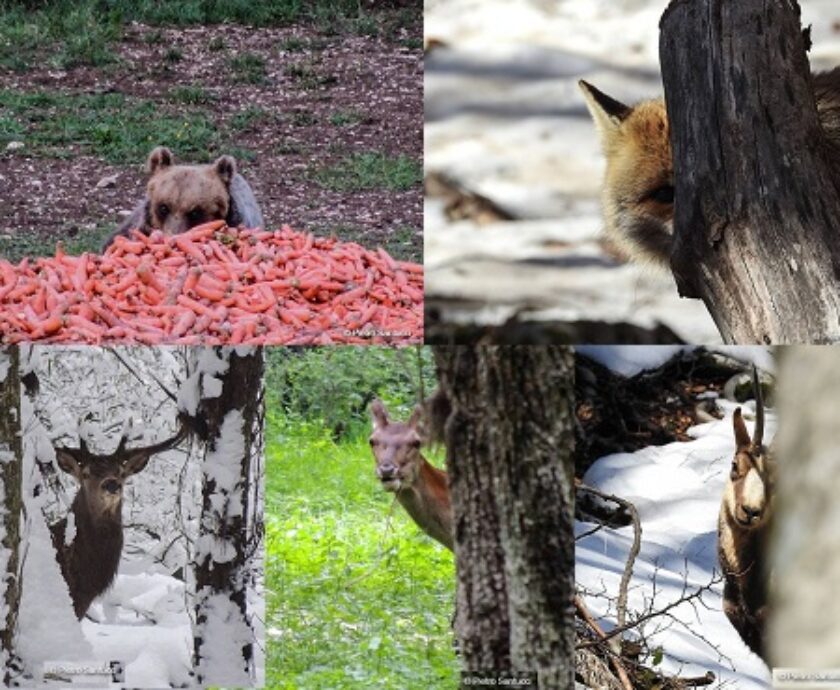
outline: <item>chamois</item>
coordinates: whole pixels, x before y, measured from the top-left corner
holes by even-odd
[[[733,421],[736,449],[721,505],[718,526],[718,557],[725,579],[723,598],[724,612],[747,646],[766,662],[764,633],[767,616],[767,601],[766,546],[773,506],[773,456],[763,444],[764,412],[761,390],[756,371],[753,367],[753,382],[756,404],[756,422],[753,436],[751,440],[739,408],[734,412]]]
[[[90,452],[84,440],[80,439],[80,448],[54,447],[57,462],[60,468],[75,478],[80,485],[71,506],[76,533],[70,544],[66,543],[67,517],[50,527],[52,540],[62,575],[68,587],[76,616],[81,621],[93,600],[110,586],[116,574],[123,545],[122,522],[122,489],[128,477],[141,471],[145,468],[151,456],[177,445],[185,436],[186,428],[182,425],[176,435],[160,443],[145,447],[130,449],[126,448],[127,436],[122,437],[116,450],[108,455],[96,455]]]
[[[390,422],[382,402],[377,399],[373,401],[370,408],[373,422],[373,432],[370,437],[370,444],[376,463],[376,474],[386,491],[395,492],[396,498],[421,529],[448,549],[453,550],[453,518],[447,474],[431,465],[420,452],[421,440],[418,428],[423,409],[417,405],[408,422]]]

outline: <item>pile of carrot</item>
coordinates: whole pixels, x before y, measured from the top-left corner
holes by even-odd
[[[66,256],[59,244],[54,258],[23,259],[17,266],[0,259],[0,342],[103,343],[268,344],[396,343],[423,342],[423,266],[394,259],[383,249],[369,250],[357,244],[296,232],[287,227],[274,232],[231,228],[216,220],[174,237],[155,231],[148,236],[135,232],[131,238],[117,237],[103,255]]]

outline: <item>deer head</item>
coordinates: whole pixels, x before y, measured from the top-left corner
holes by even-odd
[[[80,448],[54,447],[57,463],[63,471],[73,476],[79,484],[80,488],[74,503],[94,520],[110,518],[119,520],[124,486],[127,479],[145,468],[151,456],[177,445],[186,435],[186,428],[181,424],[178,432],[171,438],[159,443],[148,446],[135,448],[126,448],[127,436],[123,435],[115,451],[107,455],[96,455],[89,450],[85,441],[80,439]]]
[[[371,405],[371,412],[373,423],[373,432],[370,437],[370,444],[376,463],[376,473],[384,488],[389,491],[398,492],[402,489],[410,487],[416,482],[424,461],[420,452],[421,438],[418,428],[423,409],[418,405],[414,410],[408,422],[390,422],[382,402],[376,398]]]
[[[753,437],[749,436],[740,409],[736,409],[732,419],[736,445],[736,450],[731,467],[725,495],[725,503],[729,512],[739,526],[744,529],[755,529],[766,524],[771,508],[773,481],[773,463],[770,451],[763,445],[764,413],[761,389],[756,370],[753,367],[753,384],[756,401],[756,421]]]

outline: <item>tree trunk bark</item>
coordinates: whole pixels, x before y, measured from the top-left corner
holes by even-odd
[[[784,0],[673,0],[661,19],[660,57],[673,153],[675,184],[674,246],[671,263],[681,296],[703,299],[727,343],[775,343],[832,342],[840,339],[840,244],[837,240],[840,205],[838,153],[819,124],[797,3]]]
[[[14,644],[20,598],[20,568],[19,551],[22,498],[21,488],[22,446],[19,364],[19,351],[17,345],[0,349],[0,492],[0,561],[5,566],[0,576],[0,596],[3,600],[6,613],[0,632],[0,667],[3,673],[3,685],[7,687],[12,685],[16,655]]]
[[[253,348],[245,355],[235,348],[213,348],[218,360],[208,371],[223,369],[216,375],[222,380],[219,395],[203,397],[199,405],[198,416],[206,425],[203,500],[195,567],[196,591],[196,628],[194,641],[197,683],[248,686],[257,683],[253,620],[247,596],[253,578],[254,526],[248,516],[252,514],[253,486],[253,468],[260,466],[264,362],[262,348]],[[216,387],[205,382],[201,387],[205,392]]]
[[[815,669],[840,668],[840,599],[836,594],[836,584],[840,579],[840,503],[837,499],[840,488],[840,427],[837,423],[837,409],[840,396],[840,352],[835,348],[802,348],[785,349],[781,361],[778,389],[780,427],[775,443],[778,469],[771,565],[770,655],[774,666]]]
[[[452,412],[446,426],[447,461],[454,509],[456,566],[458,574],[458,607],[456,627],[467,672],[508,671],[538,674],[540,689],[572,687],[574,671],[573,596],[574,584],[573,493],[573,355],[567,347],[458,347],[435,349],[442,385],[451,400]]]

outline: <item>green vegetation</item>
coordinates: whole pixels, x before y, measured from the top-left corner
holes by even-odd
[[[56,248],[56,236],[60,237],[65,250],[69,255],[79,255],[84,252],[93,251],[98,253],[103,242],[110,232],[114,230],[114,225],[100,224],[90,228],[69,227],[53,236],[47,237],[36,235],[15,235],[10,237],[0,236],[0,257],[15,264],[25,257],[42,256],[54,256]]]
[[[394,411],[394,417],[407,414],[413,402],[412,381],[416,376],[418,350],[375,348],[328,348],[311,350],[270,350],[267,371],[268,406],[266,432],[267,650],[267,687],[295,689],[395,688],[457,687],[457,663],[452,646],[450,622],[454,604],[454,572],[452,555],[421,532],[377,482],[366,437],[370,430],[366,411],[357,408],[362,399],[375,390]],[[337,442],[332,431],[339,419],[345,432]],[[423,349],[421,356],[430,373],[429,351]]]
[[[320,87],[335,83],[337,79],[334,75],[326,74],[319,71],[313,63],[307,62],[295,63],[287,66],[284,73],[295,81],[296,86],[305,90],[314,90]]]
[[[68,158],[83,152],[98,156],[111,163],[144,160],[152,146],[166,144],[185,158],[209,160],[220,145],[221,136],[215,124],[202,111],[186,112],[182,107],[170,113],[151,101],[128,97],[117,93],[68,95],[56,92],[24,93],[4,89],[0,94],[0,150],[10,141],[23,138],[27,145],[22,154]]]
[[[324,168],[313,173],[313,178],[324,187],[336,191],[354,191],[381,188],[398,191],[410,189],[422,181],[422,165],[406,155],[392,157],[379,152],[364,152],[346,157],[335,166]]]
[[[280,26],[303,22],[311,24],[328,33],[379,34],[396,39],[397,27],[422,21],[422,9],[405,10],[381,9],[367,12],[357,0],[273,0],[257,3],[246,0],[109,0],[0,0],[0,67],[24,71],[46,60],[54,67],[65,69],[79,65],[102,66],[117,60],[111,45],[120,38],[126,22],[137,21],[153,25],[186,25],[232,23],[256,26]],[[146,35],[149,42],[156,43],[163,39],[161,34]]]
[[[332,113],[329,119],[330,123],[335,126],[346,126],[363,122],[368,118],[365,114],[356,110],[342,110]]]
[[[170,90],[169,95],[169,99],[174,102],[189,105],[203,105],[215,102],[219,98],[214,94],[201,86],[195,85],[188,85],[186,86],[177,86]]]
[[[233,82],[253,84],[262,84],[266,82],[266,66],[264,58],[255,53],[249,52],[238,53],[229,59],[228,64],[232,74]]]

